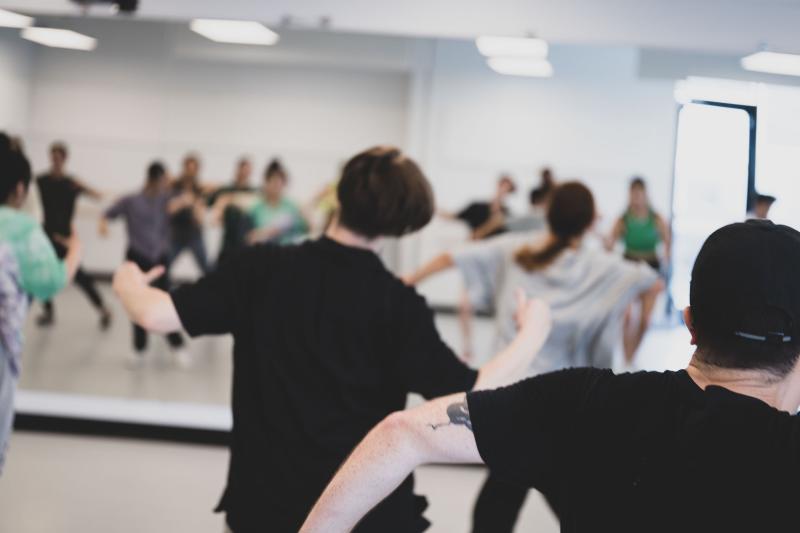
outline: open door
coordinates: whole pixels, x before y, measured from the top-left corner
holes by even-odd
[[[673,273],[669,287],[671,299],[679,310],[689,304],[689,287],[692,266],[701,246],[710,233],[726,224],[744,220],[747,212],[749,191],[753,188],[755,157],[755,111],[751,108],[706,102],[685,104],[679,109],[675,159],[672,210],[672,257]]]

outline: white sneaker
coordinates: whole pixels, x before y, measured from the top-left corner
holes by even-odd
[[[127,369],[134,370],[138,370],[142,369],[145,365],[145,352],[140,352],[132,351],[126,355],[125,360],[125,365]]]
[[[194,359],[188,350],[184,346],[179,348],[173,349],[172,353],[176,364],[179,368],[187,369],[194,365]]]

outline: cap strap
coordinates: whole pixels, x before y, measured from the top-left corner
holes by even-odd
[[[779,343],[787,343],[792,341],[792,337],[784,334],[783,332],[768,332],[767,335],[756,335],[739,331],[735,331],[734,335],[745,339],[764,342]]]

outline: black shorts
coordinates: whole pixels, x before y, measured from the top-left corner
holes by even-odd
[[[624,258],[627,260],[635,262],[645,262],[651,267],[658,272],[660,272],[660,259],[656,256],[647,257],[637,256],[633,256],[625,253]]]

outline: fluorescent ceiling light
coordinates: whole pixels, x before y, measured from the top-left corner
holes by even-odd
[[[741,64],[744,69],[752,71],[783,75],[800,76],[800,55],[794,54],[761,51],[745,57],[741,59]]]
[[[274,45],[279,39],[279,35],[259,22],[251,21],[212,19],[194,19],[190,25],[191,30],[213,41],[226,43],[260,45]]]
[[[0,27],[24,28],[32,25],[35,20],[31,17],[23,15],[10,11],[0,9]]]
[[[489,36],[481,36],[476,39],[476,45],[480,53],[487,57],[494,57],[498,56],[507,57],[527,57],[546,58],[548,53],[548,45],[546,41],[536,38],[505,37]]]
[[[512,57],[492,57],[487,60],[489,67],[496,72],[501,74],[518,76],[539,77],[551,77],[553,74],[553,68],[549,61],[545,59],[516,58]]]
[[[21,34],[22,38],[45,46],[78,50],[92,50],[96,47],[97,43],[96,39],[80,33],[71,30],[63,29],[35,27],[29,27],[23,29]]]

